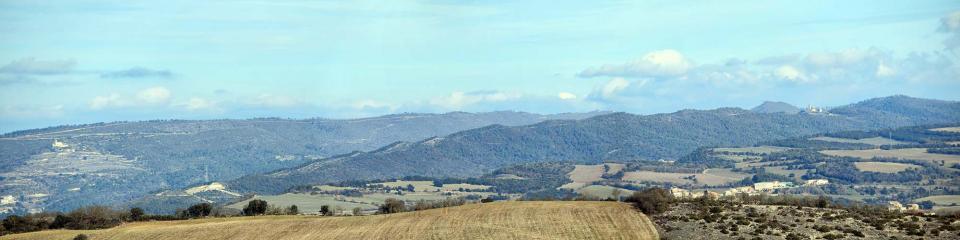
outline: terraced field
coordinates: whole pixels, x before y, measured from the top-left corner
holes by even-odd
[[[885,173],[894,173],[903,171],[911,168],[915,168],[919,169],[921,166],[910,164],[897,163],[885,162],[854,162],[856,168],[861,171],[867,171]]]
[[[624,203],[608,202],[580,202],[503,202],[484,204],[472,204],[456,207],[395,214],[351,217],[272,216],[223,218],[160,222],[138,222],[102,230],[56,230],[4,236],[0,239],[71,239],[81,233],[89,235],[91,239],[150,239],[154,240],[225,239],[444,239],[660,239],[653,224],[646,216]]]

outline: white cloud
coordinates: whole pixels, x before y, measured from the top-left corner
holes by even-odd
[[[614,96],[619,92],[627,88],[631,83],[623,78],[614,78],[606,83],[602,88],[601,92],[602,96],[606,98],[610,98]]]
[[[578,97],[575,94],[567,92],[559,92],[557,96],[559,99],[564,100],[574,100]]]
[[[581,72],[578,76],[585,77],[611,76],[614,77],[634,77],[653,78],[674,77],[686,74],[693,64],[684,57],[679,51],[669,49],[652,52],[645,54],[641,59],[621,65],[605,65],[595,68],[589,68]]]
[[[129,102],[122,100],[120,95],[115,93],[105,96],[97,96],[92,99],[89,104],[90,108],[96,110],[102,109],[110,107],[120,107],[124,106],[129,105]]]
[[[946,48],[951,50],[960,47],[960,11],[955,11],[942,18],[941,19],[941,25],[939,31],[950,35],[943,42]]]
[[[184,104],[183,105],[184,108],[191,111],[201,110],[216,109],[217,106],[215,102],[202,98],[196,97],[192,97]]]
[[[788,65],[784,65],[774,70],[774,75],[778,78],[791,81],[798,82],[804,82],[807,80],[800,71],[800,70],[792,66]]]
[[[51,105],[47,106],[39,105],[17,106],[7,105],[0,108],[0,117],[7,118],[25,119],[36,118],[54,118],[63,116],[64,112],[64,105]]]
[[[501,102],[520,98],[523,94],[512,92],[488,91],[462,92],[463,91],[456,91],[447,96],[436,98],[430,101],[431,104],[446,108],[459,110],[466,106],[483,102]]]
[[[365,100],[360,100],[353,103],[352,106],[355,109],[376,109],[385,108],[391,110],[391,111],[397,109],[400,105],[384,102],[373,100],[367,99]]]
[[[136,98],[145,103],[149,104],[153,104],[164,103],[168,101],[171,95],[170,90],[164,87],[152,87],[139,91]]]
[[[880,62],[877,66],[875,75],[882,78],[894,76],[896,73],[894,69],[886,65],[882,62]]]

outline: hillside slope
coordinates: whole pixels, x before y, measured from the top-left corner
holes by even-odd
[[[106,230],[81,231],[59,230],[5,236],[0,239],[70,239],[80,233],[88,234],[92,239],[247,239],[498,239],[659,239],[655,226],[646,216],[624,203],[608,202],[503,202],[483,204],[472,204],[456,207],[395,214],[354,217],[320,217],[286,216],[245,217],[162,222],[146,222],[127,224]]]
[[[9,133],[0,138],[0,196],[16,197],[16,204],[0,206],[0,214],[43,209],[48,211],[65,210],[89,204],[111,204],[130,200],[161,189],[176,189],[203,182],[233,179],[248,174],[268,172],[276,169],[296,166],[309,161],[360,150],[369,151],[396,141],[412,141],[492,124],[519,126],[552,119],[578,119],[596,115],[603,112],[545,115],[516,112],[465,113],[455,112],[443,114],[400,114],[369,118],[336,120],[325,119],[288,120],[284,119],[214,120],[201,121],[175,120],[107,123],[47,128]]]
[[[311,162],[297,167],[260,175],[252,175],[229,182],[230,188],[245,192],[276,193],[298,184],[391,178],[414,175],[463,177],[476,176],[506,165],[531,162],[568,160],[597,163],[607,160],[634,161],[650,161],[662,159],[676,159],[699,147],[710,146],[736,146],[751,145],[759,142],[833,131],[852,130],[867,130],[883,127],[952,122],[960,122],[960,103],[900,97],[892,97],[866,101],[886,104],[857,104],[841,109],[860,109],[846,114],[764,114],[736,108],[724,108],[712,110],[685,110],[669,114],[639,115],[616,113],[575,121],[547,121],[533,125],[512,127],[498,125],[463,131],[446,136],[415,142],[398,142],[371,152],[359,152]],[[871,117],[877,113],[887,116],[876,121]],[[881,122],[895,116],[899,121]],[[869,113],[863,117],[857,113]],[[891,109],[885,106],[898,106]]]

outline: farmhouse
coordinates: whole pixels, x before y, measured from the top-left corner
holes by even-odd
[[[896,201],[889,201],[887,205],[888,206],[888,210],[893,211],[903,211],[904,209],[903,205],[900,202]]]

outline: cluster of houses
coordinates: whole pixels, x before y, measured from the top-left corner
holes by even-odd
[[[889,211],[906,212],[918,212],[921,210],[919,205],[917,204],[908,204],[905,206],[899,202],[897,201],[889,201],[887,206]]]
[[[775,190],[780,189],[794,188],[799,186],[791,182],[770,181],[772,182],[758,182],[750,186],[732,188],[722,192],[706,191],[696,191],[692,192],[688,190],[675,187],[670,189],[672,195],[676,198],[697,198],[702,197],[705,195],[710,198],[729,197],[736,196],[740,194],[757,195],[765,193],[771,193]],[[806,180],[801,186],[819,186],[829,184],[828,179],[814,179],[810,180]]]

